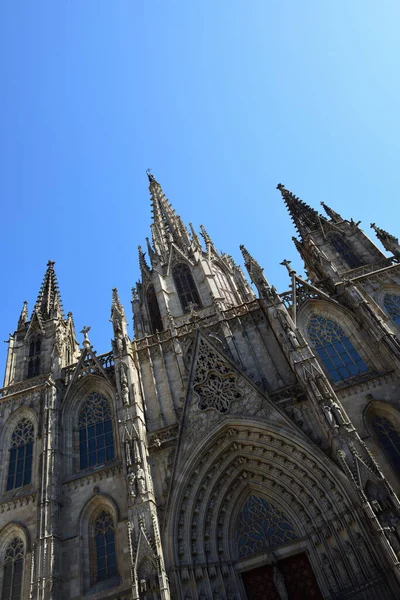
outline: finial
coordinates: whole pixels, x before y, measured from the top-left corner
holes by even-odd
[[[151,182],[155,181],[155,179],[152,173],[151,174],[151,170],[150,168],[146,169],[146,173],[148,177],[150,183],[153,183]]]
[[[84,348],[89,348],[92,346],[88,337],[88,333],[91,329],[91,327],[89,326],[84,326],[82,330],[80,331],[84,336],[83,344]]]
[[[285,259],[279,264],[286,267],[290,276],[294,275],[297,272],[290,266],[292,261]]]
[[[206,244],[212,244],[212,243],[211,239],[204,226],[202,225],[200,225],[201,234]]]

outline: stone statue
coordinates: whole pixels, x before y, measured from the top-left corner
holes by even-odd
[[[89,339],[88,336],[88,332],[90,331],[91,327],[89,326],[84,326],[80,333],[83,333],[84,336],[83,345],[86,348],[90,348],[91,344]]]
[[[329,588],[332,590],[336,590],[337,588],[337,582],[329,562],[329,560],[326,554],[322,554],[321,560],[322,560],[323,569],[326,577],[328,581]]]
[[[341,408],[337,402],[333,401],[331,405],[333,415],[334,415],[336,421],[339,426],[345,424],[345,420],[343,414],[343,412]]]
[[[273,568],[273,580],[278,593],[281,600],[288,600],[288,595],[285,584],[283,575],[282,574],[276,565],[274,565]]]
[[[288,326],[285,329],[289,340],[294,349],[298,349],[300,345],[300,344],[294,331]]]
[[[145,473],[140,463],[139,462],[136,468],[136,479],[138,487],[138,491],[140,495],[144,494],[146,491]]]
[[[136,489],[135,484],[136,480],[136,476],[134,472],[130,471],[127,475],[127,477],[129,488],[129,495],[133,498],[137,497],[136,496]]]
[[[124,406],[125,405],[130,405],[129,390],[128,381],[126,373],[123,365],[121,363],[120,370],[120,376],[121,394]]]

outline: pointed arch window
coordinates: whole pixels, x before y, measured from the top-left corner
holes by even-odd
[[[291,524],[285,515],[268,501],[255,495],[251,495],[247,500],[240,514],[237,529],[238,534],[239,556],[243,557],[266,551],[271,548],[275,547],[297,538],[297,536]]]
[[[400,474],[400,433],[391,419],[386,416],[380,415],[373,415],[372,426],[382,448],[389,461],[398,474]]]
[[[16,536],[9,544],[6,549],[4,561],[4,572],[3,577],[2,600],[20,600],[22,595],[22,581],[24,552],[24,545],[21,539]]]
[[[384,305],[385,309],[390,316],[395,322],[398,325],[400,325],[400,295],[396,294],[389,293],[384,296]]]
[[[224,297],[229,305],[233,306],[237,304],[237,300],[233,291],[232,287],[226,274],[219,266],[215,265],[214,269],[213,269],[220,294]]]
[[[312,346],[314,347],[322,361],[327,371],[329,376],[333,382],[339,382],[367,371],[368,367],[358,353],[340,325],[331,319],[321,316],[313,315],[308,326],[308,337]]]
[[[330,235],[329,239],[335,249],[340,255],[342,259],[346,262],[350,269],[356,268],[362,265],[362,262],[358,256],[354,252],[350,247],[346,241],[343,236],[338,233],[335,233]]]
[[[97,392],[92,392],[85,401],[80,411],[79,418],[80,465],[80,469],[84,469],[88,467],[93,467],[114,459],[114,447],[112,419],[110,405],[107,399]]]
[[[108,511],[104,510],[96,517],[94,527],[95,549],[96,558],[94,583],[110,579],[118,575],[116,559],[115,536],[115,527],[113,519]]]
[[[28,378],[34,377],[40,374],[40,365],[41,343],[41,337],[37,336],[32,338],[29,345],[28,370],[28,375],[27,373]]]
[[[23,418],[18,423],[13,432],[11,439],[11,446],[9,452],[9,464],[6,490],[9,491],[21,487],[30,483],[32,475],[32,460],[33,452],[34,430],[32,422],[28,418]]]
[[[202,306],[198,292],[192,275],[189,266],[183,263],[179,263],[174,266],[172,273],[175,284],[183,310],[186,312],[190,310],[190,304],[194,304],[198,308]]]
[[[160,332],[163,331],[163,325],[160,312],[157,298],[154,287],[151,283],[147,288],[146,295],[147,305],[149,314],[152,333]]]

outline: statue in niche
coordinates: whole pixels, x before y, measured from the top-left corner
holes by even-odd
[[[145,473],[140,463],[138,463],[136,467],[136,478],[138,489],[139,494],[141,495],[145,494],[146,490]]]
[[[297,350],[300,346],[300,344],[297,337],[295,333],[289,326],[290,325],[286,325],[285,328],[286,333],[289,341],[293,348],[293,349]]]
[[[122,400],[124,405],[129,405],[130,403],[129,392],[129,388],[128,381],[124,366],[121,363],[120,370],[120,378],[121,392]]]
[[[276,565],[274,565],[273,568],[273,580],[278,593],[281,600],[288,600],[288,595],[285,584],[283,575]]]
[[[129,490],[129,496],[133,498],[137,497],[136,496],[136,484],[135,486],[136,480],[136,476],[134,472],[130,471],[127,475],[128,484]]]

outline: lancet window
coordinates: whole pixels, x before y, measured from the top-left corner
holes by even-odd
[[[28,375],[27,373],[28,378],[34,377],[40,374],[40,364],[41,342],[41,337],[34,337],[30,342],[29,346],[28,369]]]
[[[368,367],[358,353],[340,325],[333,320],[322,316],[313,315],[308,326],[308,337],[312,346],[314,347],[322,361],[332,381],[339,382],[367,371]]]
[[[24,418],[19,421],[14,430],[11,439],[11,445],[9,451],[9,464],[6,491],[21,487],[30,483],[32,475],[32,460],[33,452],[34,430],[32,422],[28,418]]]
[[[97,517],[94,526],[95,549],[96,559],[94,578],[94,583],[110,579],[118,575],[116,559],[115,536],[115,527],[113,519],[109,512],[103,510]]]
[[[24,545],[21,539],[16,536],[9,544],[6,549],[4,560],[4,567],[2,593],[1,600],[20,600],[22,595],[22,579],[23,571],[24,549]]]
[[[152,333],[156,333],[158,331],[163,331],[163,325],[158,302],[155,291],[154,287],[151,283],[147,288],[146,297],[148,310],[150,321],[151,329]]]
[[[239,556],[244,557],[265,551],[295,539],[297,536],[291,524],[285,515],[265,499],[252,494],[247,500],[239,516],[237,531],[238,535]]]
[[[102,464],[114,458],[114,447],[112,417],[111,412],[110,405],[107,399],[97,392],[92,392],[84,402],[79,415],[80,469],[83,469]]]
[[[237,301],[227,276],[223,270],[218,266],[214,267],[214,272],[218,288],[220,292],[221,296],[225,297],[228,304],[232,306],[237,304]]]
[[[172,274],[181,304],[184,312],[190,311],[190,305],[194,304],[197,308],[201,307],[201,303],[199,295],[192,275],[189,266],[183,263],[179,263],[174,266]]]
[[[392,421],[392,420],[385,416],[377,414],[372,418],[372,426],[382,448],[389,461],[397,472],[400,475],[400,433]]]
[[[387,312],[390,316],[396,323],[398,325],[400,325],[400,295],[396,294],[389,293],[384,296],[384,306]]]
[[[329,237],[330,241],[335,249],[340,255],[342,259],[346,262],[350,269],[356,268],[362,265],[360,258],[355,254],[343,237],[343,236],[338,233],[334,233]]]

